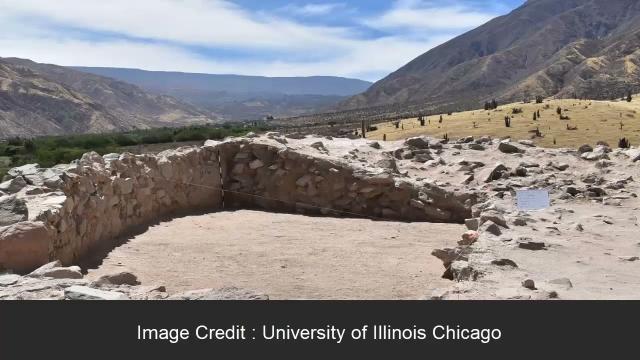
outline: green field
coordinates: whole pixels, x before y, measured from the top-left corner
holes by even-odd
[[[103,155],[108,153],[149,151],[153,153],[153,149],[167,149],[187,144],[194,144],[209,139],[220,140],[230,136],[242,136],[250,132],[259,132],[269,130],[265,127],[261,126],[226,125],[222,126],[196,126],[181,128],[163,128],[108,134],[90,134],[42,137],[31,139],[15,138],[0,142],[0,180],[10,168],[36,162],[43,167],[49,167],[63,163],[68,163],[79,158],[86,152],[95,151]]]

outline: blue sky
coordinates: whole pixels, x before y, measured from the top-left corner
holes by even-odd
[[[350,0],[309,1],[297,0],[76,0],[1,0],[0,5],[0,23],[4,24],[0,37],[0,56],[28,57],[34,61],[68,65],[125,67],[156,70],[272,76],[298,76],[327,75],[351,77],[376,81],[424,52],[497,16],[505,14],[522,4],[525,0]]]

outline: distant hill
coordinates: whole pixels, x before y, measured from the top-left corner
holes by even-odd
[[[73,67],[77,70],[113,78],[139,86],[152,93],[169,95],[206,109],[228,120],[258,119],[270,115],[281,117],[298,115],[326,110],[334,106],[345,97],[364,92],[372,83],[355,79],[323,76],[305,77],[270,77],[202,74],[192,73],[148,71],[133,69],[82,67]]]
[[[640,91],[640,0],[530,0],[517,9],[427,52],[372,86],[369,90],[342,103],[339,108],[343,110],[389,106],[395,104],[419,104],[427,109],[452,110],[480,108],[485,101],[496,98],[503,102],[519,101],[537,96],[578,97],[605,99],[624,96],[627,91]]]
[[[178,126],[199,123],[208,123],[216,120],[209,113],[168,96],[152,95],[135,86],[109,78],[89,74],[64,67],[36,63],[29,60],[12,58],[0,58],[0,138],[19,136],[27,136],[114,131],[165,126]]]

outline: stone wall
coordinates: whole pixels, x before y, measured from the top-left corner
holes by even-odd
[[[103,157],[95,153],[87,153],[76,163],[42,170],[33,164],[14,169],[0,186],[0,210],[3,202],[13,204],[5,211],[5,222],[0,229],[0,268],[24,273],[53,260],[60,260],[65,264],[72,264],[96,248],[111,246],[117,238],[138,227],[178,213],[238,208],[259,208],[263,210],[337,216],[363,216],[378,219],[447,222],[462,222],[470,216],[475,199],[470,194],[455,194],[430,185],[419,185],[391,172],[369,172],[356,169],[344,161],[295,151],[288,147],[284,138],[269,137],[258,139],[238,139],[221,142],[209,141],[202,147],[173,150],[154,155],[110,154]]]

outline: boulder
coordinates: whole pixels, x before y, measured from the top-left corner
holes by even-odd
[[[22,278],[21,276],[13,274],[3,274],[5,275],[0,275],[0,287],[4,287],[13,285],[19,282]]]
[[[533,251],[546,250],[546,244],[542,242],[537,242],[526,239],[524,240],[519,241],[518,246],[519,248]]]
[[[488,221],[491,221],[502,227],[506,228],[510,228],[509,227],[506,220],[503,215],[498,212],[499,211],[492,210],[489,210],[482,212],[480,218],[480,226]]]
[[[29,274],[26,276],[31,277],[41,277],[44,272],[54,268],[61,267],[62,267],[62,262],[59,260],[54,260],[56,261],[49,262],[41,266],[34,270]]]
[[[491,261],[491,264],[494,265],[502,267],[507,266],[516,268],[518,267],[516,263],[512,260],[508,259],[499,259]]]
[[[481,272],[475,269],[466,261],[458,260],[453,262],[449,268],[444,272],[443,278],[444,278],[456,281],[475,281],[481,276]]]
[[[450,249],[449,247],[444,249],[436,249],[432,251],[431,255],[441,260],[445,268],[448,268],[454,261],[458,260],[462,260],[466,261],[469,259],[461,248]]]
[[[480,171],[476,177],[480,181],[485,183],[489,183],[502,177],[503,173],[508,172],[508,168],[501,163],[497,163],[493,168],[487,168]]]
[[[500,227],[495,223],[493,221],[489,221],[480,227],[481,232],[485,233],[489,233],[493,235],[498,236],[502,235],[502,231]]]
[[[42,277],[58,279],[82,279],[83,277],[80,267],[76,266],[70,267],[56,267],[40,271],[39,274]],[[30,277],[32,277],[30,273]]]
[[[434,160],[433,159],[433,157],[428,153],[421,153],[423,154],[419,154],[415,155],[414,160],[412,161],[420,163],[425,163],[428,161]]]
[[[22,189],[28,185],[26,181],[22,176],[19,176],[7,181],[0,184],[0,191],[11,194],[17,193],[18,192]]]
[[[498,147],[498,150],[504,153],[509,154],[521,153],[525,153],[525,150],[520,148],[517,146],[509,142],[501,142]]]
[[[640,149],[630,149],[625,151],[625,154],[629,157],[632,162],[635,162],[640,161]]]
[[[5,226],[11,225],[28,219],[28,211],[27,206],[24,200],[17,198],[16,195],[6,196],[0,197],[0,227]]]
[[[513,224],[516,226],[526,226],[527,224],[527,219],[522,217],[518,217],[513,220]]]
[[[587,152],[592,152],[593,150],[592,146],[588,145],[589,144],[584,144],[578,148],[578,153],[580,154],[589,153]]]
[[[319,151],[324,153],[328,152],[328,151],[325,146],[322,142],[316,142],[312,144],[311,143],[310,147],[314,148]]]
[[[115,273],[104,275],[99,278],[95,283],[99,285],[112,285],[117,286],[124,285],[128,285],[132,286],[139,285],[140,283],[137,278],[137,276],[130,272],[123,271]]]
[[[534,281],[530,279],[527,279],[522,282],[522,286],[528,289],[532,290],[536,290],[535,282]]]
[[[20,273],[31,271],[39,266],[48,262],[51,243],[51,238],[43,222],[21,222],[6,227],[0,228],[0,269],[10,269]]]
[[[11,169],[8,171],[8,175],[15,178],[15,177],[27,175],[34,175],[38,174],[39,170],[39,165],[37,164],[29,164]]]
[[[415,138],[410,138],[405,141],[405,145],[412,148],[421,149],[428,149],[429,147],[429,142],[427,138],[421,137],[413,137]]]
[[[465,219],[465,226],[468,228],[466,229],[477,231],[480,225],[479,221],[481,221],[477,218],[473,218],[469,219]]]
[[[581,154],[581,158],[590,161],[595,161],[605,159],[609,159],[608,153],[611,151],[610,148],[600,145],[602,146],[597,146],[594,150],[590,152],[586,152]]]
[[[65,299],[70,300],[127,300],[129,299],[125,294],[118,292],[100,290],[84,286],[79,286],[75,285],[77,286],[72,286],[65,289],[64,292]]]
[[[479,233],[477,231],[469,230],[462,235],[462,240],[458,241],[458,245],[464,246],[468,246],[473,244],[478,241],[479,237]]]
[[[486,149],[483,145],[474,143],[472,143],[468,146],[470,150],[483,151]]]
[[[517,167],[515,170],[515,175],[519,177],[526,177],[528,173],[527,168],[523,167]]]

